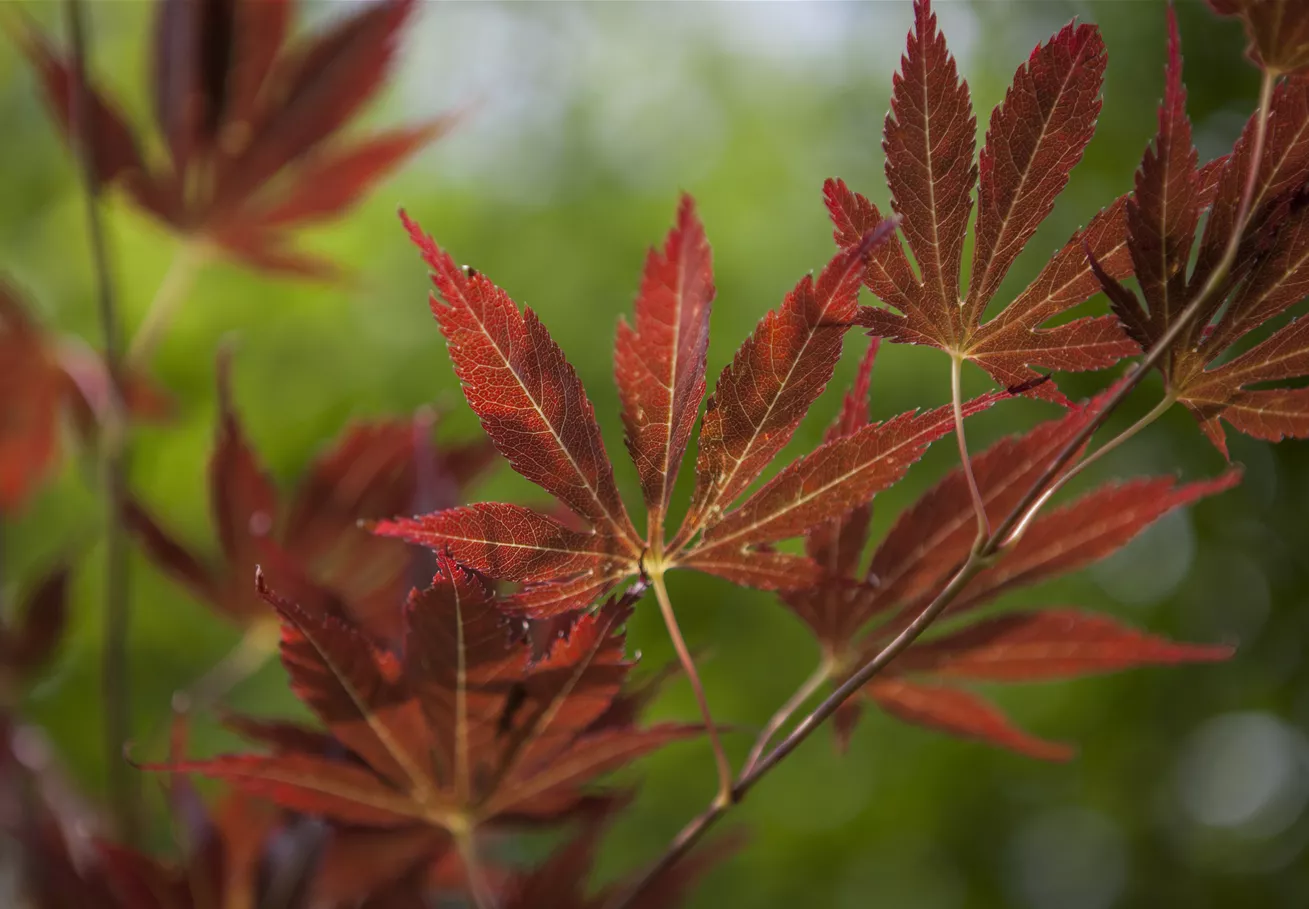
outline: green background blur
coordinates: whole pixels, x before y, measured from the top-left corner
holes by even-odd
[[[354,287],[270,281],[225,264],[208,267],[157,354],[157,376],[180,400],[177,423],[137,434],[133,488],[194,542],[210,533],[203,478],[214,418],[213,351],[222,337],[239,336],[235,395],[257,449],[284,484],[351,419],[448,405],[442,429],[451,439],[475,434],[427,308],[425,273],[394,217],[403,204],[440,242],[540,312],[588,386],[630,502],[640,498],[623,452],[610,360],[615,319],[630,308],[645,249],[668,229],[681,188],[696,195],[714,250],[719,295],[713,317],[711,379],[764,312],[833,252],[820,183],[834,174],[884,204],[880,128],[911,13],[909,4],[428,4],[408,39],[392,90],[367,118],[379,126],[468,105],[467,120],[342,222],[313,232],[305,241],[356,271]],[[1051,766],[868,716],[842,758],[822,732],[759,786],[726,826],[749,829],[749,846],[710,874],[691,906],[1099,909],[1110,907],[1303,907],[1309,904],[1309,670],[1303,649],[1309,640],[1309,466],[1302,443],[1272,447],[1233,436],[1233,457],[1247,467],[1243,487],[1164,520],[1118,556],[1088,572],[1012,597],[1012,603],[1086,606],[1186,640],[1240,642],[1232,662],[993,692],[1020,723],[1040,735],[1079,743],[1079,757]],[[1125,190],[1149,136],[1162,83],[1164,6],[1154,2],[942,3],[940,21],[971,87],[981,130],[1027,52],[1074,15],[1102,26],[1110,60],[1099,132],[1054,213],[1016,266],[1003,300],[1100,207]],[[83,217],[74,169],[11,42],[0,45],[0,267],[24,287],[46,321],[91,340],[97,337]],[[72,545],[82,547],[73,632],[52,671],[29,695],[28,716],[47,727],[70,772],[93,794],[102,784],[98,687],[100,508],[88,464],[73,461],[17,522],[4,528],[8,584],[15,585]],[[715,715],[740,727],[729,746],[739,762],[758,727],[811,669],[818,655],[804,628],[771,597],[700,577],[673,576],[672,596],[701,663]],[[169,696],[226,653],[236,634],[138,558],[133,565],[132,698],[142,751],[167,714]],[[1253,106],[1258,80],[1243,58],[1240,26],[1190,1],[1179,4],[1192,115],[1202,161],[1223,153]],[[712,794],[714,777],[706,743],[675,746],[638,767],[640,798],[604,846],[602,876],[647,861]],[[147,122],[147,2],[93,2],[96,69],[139,122]],[[115,198],[108,207],[115,277],[128,327],[140,320],[177,242]],[[1180,408],[1109,460],[1100,476],[1179,471],[1190,479],[1217,474],[1223,464]],[[948,400],[947,359],[932,350],[886,349],[874,374],[877,417]],[[953,447],[942,444],[877,504],[879,529],[954,461]],[[230,696],[233,707],[266,713],[298,712],[274,665]],[[840,373],[789,449],[801,453],[815,445],[864,341],[852,334]],[[1022,400],[975,419],[973,448],[1053,412]],[[673,658],[656,611],[645,609],[633,621],[629,640],[648,670]],[[526,483],[503,467],[472,493],[475,500],[534,496]],[[694,717],[689,687],[677,679],[652,711],[659,717]],[[1119,417],[1122,426],[1158,399],[1153,378]],[[342,14],[344,3],[306,3],[305,24]],[[201,722],[197,752],[233,744]],[[55,29],[57,5],[40,1],[25,11]],[[1073,397],[1091,393],[1107,376],[1066,380]]]

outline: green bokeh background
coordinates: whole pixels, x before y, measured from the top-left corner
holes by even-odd
[[[394,217],[402,203],[439,241],[539,312],[587,384],[628,501],[639,501],[634,472],[624,462],[611,360],[614,320],[631,306],[645,249],[665,232],[681,189],[695,194],[714,249],[718,285],[709,371],[714,377],[762,314],[833,252],[820,183],[834,174],[884,204],[880,129],[911,11],[907,2],[856,4],[427,4],[406,46],[393,88],[367,119],[378,126],[467,105],[465,125],[376,192],[349,219],[312,232],[305,241],[355,270],[350,287],[269,280],[225,264],[207,267],[158,353],[156,374],[180,402],[177,422],[136,435],[132,487],[194,542],[210,534],[203,478],[214,418],[213,353],[221,338],[237,335],[236,398],[258,451],[285,485],[351,420],[433,404],[450,409],[441,429],[450,439],[475,435],[426,305],[425,273]],[[1071,764],[1047,765],[868,716],[842,758],[822,732],[765,780],[725,826],[748,830],[748,847],[710,873],[691,906],[920,909],[1301,906],[1309,905],[1309,679],[1303,651],[1309,636],[1308,464],[1300,442],[1273,447],[1233,437],[1232,456],[1247,468],[1243,487],[1163,521],[1117,557],[1090,571],[1011,597],[1011,604],[1084,605],[1187,640],[1240,642],[1232,662],[993,692],[1027,729],[1080,745]],[[1164,5],[1153,2],[983,2],[942,4],[941,22],[971,86],[980,132],[1029,49],[1075,15],[1102,26],[1110,61],[1099,132],[1055,210],[1018,263],[1000,298],[1007,299],[1074,230],[1130,185],[1162,88]],[[74,170],[14,46],[0,44],[0,267],[21,284],[47,323],[89,339],[97,338],[83,214]],[[73,631],[50,674],[29,694],[27,716],[46,727],[70,773],[92,794],[103,786],[99,694],[100,507],[90,465],[74,459],[22,516],[3,529],[10,591],[71,546],[80,554]],[[739,762],[759,725],[813,667],[817,652],[805,629],[771,597],[700,577],[671,577],[672,596],[701,665],[715,714],[741,728],[728,742]],[[132,702],[143,751],[167,714],[169,697],[227,652],[236,635],[138,557],[133,561]],[[1190,111],[1202,160],[1224,152],[1253,106],[1258,77],[1243,59],[1241,29],[1196,2],[1180,2]],[[625,776],[641,782],[637,803],[605,844],[601,874],[609,877],[649,859],[710,796],[715,782],[706,744],[674,746]],[[139,123],[147,121],[147,2],[94,2],[95,67]],[[178,243],[115,197],[107,207],[115,280],[127,326],[139,323]],[[1179,409],[1105,463],[1099,477],[1150,472],[1212,477],[1224,464]],[[875,380],[878,417],[948,400],[947,360],[934,351],[894,347],[880,357]],[[954,461],[953,448],[942,444],[876,505],[880,530]],[[232,707],[265,713],[298,712],[275,665],[233,693]],[[973,447],[1053,413],[1047,405],[1018,401],[975,419]],[[797,454],[815,445],[864,341],[853,335],[836,381],[788,449]],[[673,659],[656,611],[646,608],[632,622],[629,641],[649,669]],[[532,489],[505,467],[474,491],[474,499],[530,498]],[[652,710],[659,717],[694,717],[689,687],[677,680]],[[1117,419],[1122,426],[1158,399],[1152,379]],[[343,14],[342,3],[303,3],[309,24]],[[203,721],[195,732],[198,752],[232,743]],[[54,29],[60,21],[55,3],[27,2],[25,12]],[[1069,378],[1064,387],[1076,397],[1101,386],[1106,376]]]

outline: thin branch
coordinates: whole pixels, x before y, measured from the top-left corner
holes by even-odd
[[[188,296],[199,270],[210,255],[207,248],[201,241],[186,241],[176,252],[152,300],[145,317],[133,337],[126,360],[131,366],[139,368],[146,366],[168,326]]]
[[[1094,418],[1063,448],[1024,497],[986,538],[976,545],[945,586],[922,612],[876,655],[827,698],[733,786],[730,800],[718,799],[686,825],[661,856],[634,885],[621,894],[608,909],[627,909],[650,882],[662,874],[686,854],[732,805],[742,800],[759,779],[788,756],[845,702],[869,682],[907,648],[940,616],[978,573],[995,562],[1016,529],[1043,502],[1049,485],[1057,481],[1063,470],[1115,410],[1161,360],[1220,288],[1234,263],[1249,216],[1266,137],[1269,101],[1275,78],[1264,73],[1252,155],[1234,229],[1222,257],[1198,294],[1103,405]],[[1128,430],[1134,435],[1138,426]]]
[[[203,713],[215,705],[233,688],[261,669],[277,650],[280,638],[280,627],[274,622],[255,622],[234,646],[198,680],[186,689],[175,692],[173,696],[173,710],[180,713]]]
[[[1260,102],[1250,164],[1232,233],[1222,256],[1199,293],[1104,404],[1096,415],[1059,453],[1024,497],[1012,509],[983,548],[983,555],[994,555],[1044,493],[1045,489],[1056,479],[1064,467],[1092,437],[1113,412],[1167,354],[1174,343],[1185,333],[1213,295],[1219,291],[1235,261],[1250,213],[1258,172],[1261,165],[1266,138],[1269,105],[1275,78],[1265,71],[1260,93]]]
[[[834,664],[830,656],[825,654],[822,660],[812,673],[795,692],[773,715],[758,737],[742,769],[742,774],[748,774],[759,761],[772,738],[790,720],[791,716],[805,704],[831,677]]]
[[[121,336],[99,206],[101,188],[95,162],[95,138],[91,107],[86,96],[88,60],[85,13],[82,0],[65,0],[66,25],[71,39],[74,70],[70,103],[74,136],[83,178],[87,225],[97,286],[97,305],[104,345],[104,357],[110,381],[109,401],[101,437],[107,510],[102,681],[107,787],[119,831],[126,843],[135,843],[139,829],[137,779],[123,759],[123,749],[130,737],[130,694],[128,684],[127,645],[130,617],[127,536],[125,530],[128,461],[123,393],[124,384]]]
[[[961,382],[962,358],[957,355],[951,355],[951,389],[955,431],[960,456],[962,472],[968,488],[978,526],[977,537],[978,544],[990,535],[990,524],[986,512],[985,502],[978,486],[973,469],[964,427]]]
[[[732,789],[730,801],[717,800],[684,827],[665,852],[630,889],[621,896],[609,909],[627,909],[646,886],[673,866],[734,803],[741,801],[761,778],[794,750],[844,703],[921,635],[987,563],[974,549],[946,586],[929,605],[894,639],[827,698],[769,753],[741,776]]]
[[[1172,407],[1176,400],[1171,394],[1166,394],[1154,408],[1121,433],[1113,438],[1058,477],[1032,505],[1001,546],[1001,550],[1006,550],[1017,544],[1043,506],[1072,479],[1153,423]]]
[[[733,771],[720,740],[716,726],[712,718],[703,686],[692,657],[683,637],[670,601],[662,572],[652,574],[651,580],[671,640],[679,660],[690,682],[698,704],[714,754],[720,786],[714,804],[724,803],[731,798]]]

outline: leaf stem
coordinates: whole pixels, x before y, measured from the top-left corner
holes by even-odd
[[[662,874],[686,854],[732,805],[742,800],[757,781],[793,751],[840,707],[908,647],[941,615],[977,574],[994,562],[1017,528],[1046,497],[1046,490],[1059,478],[1066,466],[1184,333],[1213,294],[1218,292],[1234,264],[1249,216],[1266,138],[1269,99],[1276,78],[1264,73],[1252,155],[1234,229],[1223,254],[1201,290],[1105,402],[1092,420],[1063,447],[1032,487],[996,528],[973,549],[935,598],[901,632],[804,718],[778,745],[735,782],[729,800],[717,799],[683,828],[660,857],[633,886],[622,893],[608,909],[627,909],[650,882]],[[1132,435],[1149,423],[1129,429]]]
[[[187,240],[177,249],[142,322],[133,336],[127,357],[128,364],[137,368],[145,367],[172,320],[189,295],[199,271],[208,258],[209,252],[202,240]]]
[[[825,655],[812,673],[793,694],[773,715],[758,737],[750,753],[742,770],[742,774],[748,774],[759,761],[772,738],[807,701],[830,679],[835,663],[829,655]]]
[[[478,855],[475,839],[475,829],[470,825],[455,825],[451,833],[464,868],[468,883],[469,895],[477,909],[497,909],[498,903],[495,893],[486,877]]]
[[[81,165],[87,226],[97,288],[97,304],[110,390],[101,443],[107,506],[102,668],[102,689],[105,732],[106,782],[115,819],[123,840],[130,845],[138,839],[139,801],[136,778],[123,758],[123,749],[130,737],[130,697],[127,660],[127,646],[130,618],[130,584],[125,516],[128,464],[121,334],[99,206],[101,187],[96,165],[94,123],[86,92],[88,61],[85,13],[82,0],[65,0],[64,12],[72,49],[74,73],[70,90],[74,145]]]
[[[651,573],[651,581],[671,640],[679,660],[689,680],[699,707],[714,754],[718,774],[719,786],[714,804],[728,804],[732,796],[733,771],[720,740],[716,726],[712,718],[703,686],[693,659],[682,635],[667,591],[662,570]]]
[[[870,661],[866,663],[807,716],[770,752],[740,777],[732,788],[730,800],[718,799],[686,825],[659,859],[608,909],[627,909],[646,886],[673,866],[733,804],[742,800],[759,779],[790,754],[843,704],[920,636],[987,563],[975,548],[935,599]]]
[[[1019,541],[1046,502],[1076,476],[1160,418],[1177,400],[1170,394],[1166,394],[1154,408],[1121,433],[1110,440],[1051,482],[1049,486],[1032,505],[1001,545],[1001,550],[1007,550]]]
[[[173,709],[178,712],[200,712],[212,707],[234,687],[260,669],[276,651],[280,638],[280,629],[277,623],[269,621],[252,624],[239,641],[197,681],[186,689],[176,692],[173,697]]]
[[[985,503],[974,474],[964,427],[961,384],[962,358],[957,355],[951,355],[951,389],[955,431],[961,462],[962,472],[967,484],[978,526],[977,541],[978,545],[990,535],[990,524],[986,512]]]

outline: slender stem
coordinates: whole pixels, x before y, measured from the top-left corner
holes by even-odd
[[[1219,291],[1235,261],[1249,216],[1265,145],[1268,119],[1268,106],[1275,78],[1265,72],[1261,87],[1259,108],[1250,164],[1232,233],[1222,256],[1199,293],[1188,305],[1105,403],[1096,415],[1059,453],[1024,497],[1012,509],[983,548],[987,557],[995,553],[1066,465],[1153,368],[1165,357],[1176,340],[1184,334],[1212,296]]]
[[[101,187],[96,165],[94,124],[85,89],[88,82],[86,23],[82,0],[67,0],[64,7],[72,48],[74,72],[70,97],[76,147],[82,170],[87,224],[97,285],[98,314],[104,341],[104,356],[111,387],[101,440],[107,504],[102,689],[105,735],[106,782],[118,829],[126,843],[135,843],[139,829],[137,779],[123,759],[123,749],[130,737],[130,694],[128,684],[127,645],[130,618],[128,556],[124,516],[127,494],[128,457],[123,398],[124,381],[120,327],[109,270],[104,231],[99,206]]]
[[[758,737],[750,753],[742,770],[742,774],[748,774],[759,761],[772,738],[809,699],[831,678],[834,663],[830,656],[824,655],[822,660],[812,673],[795,692],[773,715]]]
[[[682,635],[669,598],[662,571],[652,573],[651,581],[671,640],[679,660],[690,682],[701,713],[714,754],[720,786],[714,803],[722,803],[731,798],[733,771],[721,743],[716,726],[712,718],[703,686],[692,657]]]
[[[1002,544],[1001,549],[1006,550],[1015,545],[1026,531],[1042,507],[1072,479],[1153,423],[1169,410],[1176,401],[1172,394],[1166,394],[1154,408],[1121,433],[1110,440],[1051,482],[1049,486],[1032,505]]]
[[[187,689],[173,694],[173,710],[180,712],[202,712],[214,705],[234,687],[263,667],[277,648],[281,630],[275,622],[258,622],[250,627],[234,647],[196,682]]]
[[[961,382],[962,358],[957,355],[951,355],[951,381],[952,403],[956,436],[961,462],[962,471],[968,487],[978,525],[978,544],[990,534],[990,525],[986,512],[985,503],[974,474],[964,427]]]
[[[1220,289],[1235,260],[1249,216],[1266,137],[1268,104],[1274,79],[1265,73],[1251,159],[1234,229],[1222,257],[1201,290],[1109,398],[1089,424],[1067,443],[1024,497],[985,539],[971,551],[942,590],[921,613],[878,653],[832,693],[733,786],[730,800],[718,799],[686,825],[663,854],[632,887],[626,890],[611,904],[610,909],[627,909],[646,886],[684,856],[732,805],[742,800],[759,779],[795,750],[814,731],[912,643],[940,616],[980,571],[993,564],[1018,525],[1029,518],[1029,512],[1044,500],[1047,488],[1060,477],[1066,464],[1077,454],[1129,394],[1164,357],[1210,299]]]
[[[463,826],[451,831],[465,871],[468,883],[469,895],[477,909],[496,909],[498,902],[494,891],[486,877],[477,852],[474,828],[467,826]]]
[[[1254,202],[1255,191],[1262,162],[1267,136],[1267,126],[1270,113],[1271,99],[1277,78],[1276,74],[1265,69],[1262,76],[1253,145],[1250,158],[1251,164],[1245,180],[1231,239],[1228,248],[1233,260],[1243,232],[1247,224]]]
[[[684,827],[665,852],[634,885],[622,894],[608,909],[627,909],[645,888],[674,865],[733,804],[742,800],[759,779],[791,753],[847,700],[920,636],[988,562],[974,549],[946,586],[928,606],[872,659],[864,665],[797,725],[777,746],[737,780],[728,800],[718,799]]]
[[[4,515],[0,512],[0,629],[6,628],[11,619],[8,602],[8,592],[6,587],[7,575],[7,567],[5,543],[5,530]]]
[[[144,318],[133,337],[126,361],[132,366],[138,368],[145,366],[162,338],[167,327],[188,296],[200,268],[208,258],[208,250],[201,241],[185,241],[175,253]]]

